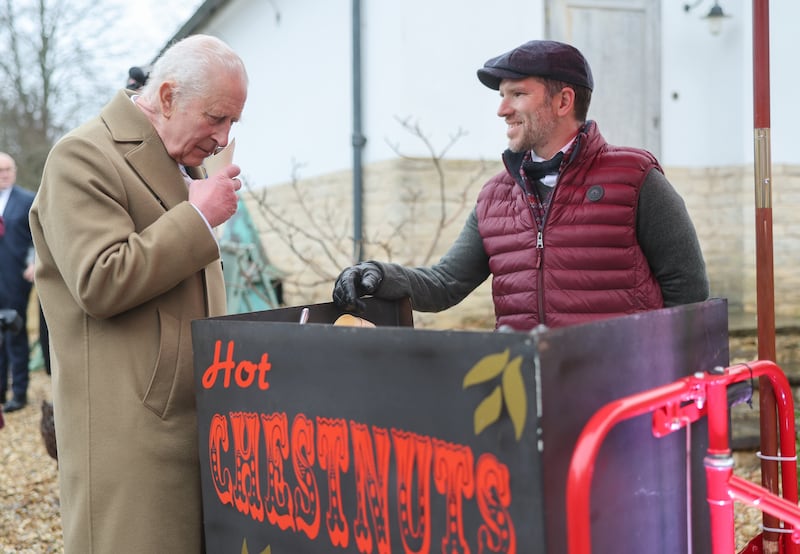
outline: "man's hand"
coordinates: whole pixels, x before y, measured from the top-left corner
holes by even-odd
[[[241,181],[236,178],[240,173],[240,168],[236,165],[230,164],[217,173],[206,179],[192,181],[189,187],[189,200],[204,216],[212,228],[216,227],[231,218],[236,211],[238,203],[237,191],[241,188]]]
[[[367,307],[360,297],[375,294],[383,278],[382,270],[376,264],[369,262],[363,262],[343,270],[336,280],[332,294],[334,304],[339,308],[345,311],[363,313]]]
[[[35,276],[35,264],[33,263],[28,264],[23,272],[23,278],[27,281],[33,283]]]

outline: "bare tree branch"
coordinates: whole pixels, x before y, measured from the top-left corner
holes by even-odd
[[[463,129],[459,128],[455,134],[451,134],[449,140],[442,149],[437,152],[434,146],[422,130],[418,122],[411,123],[411,117],[401,118],[396,116],[395,118],[402,127],[423,143],[429,155],[429,159],[438,176],[439,220],[436,230],[425,254],[418,263],[424,265],[429,264],[439,245],[442,233],[453,221],[455,214],[461,214],[467,204],[467,194],[474,182],[474,177],[462,188],[454,214],[448,217],[447,212],[446,188],[447,182],[445,172],[442,166],[443,159],[452,146],[467,134]],[[404,159],[411,159],[400,151],[398,145],[386,142],[398,156]],[[416,198],[415,205],[420,200]]]
[[[325,217],[319,217],[310,206],[307,192],[301,189],[297,177],[298,165],[293,166],[291,186],[294,196],[307,224],[294,222],[274,208],[267,199],[267,189],[253,190],[245,183],[246,188],[252,193],[262,219],[270,230],[285,244],[294,256],[302,262],[306,269],[323,281],[331,279],[336,276],[326,269],[325,264],[334,264],[341,257],[341,249],[337,253],[336,249],[346,235],[342,232],[334,229],[331,224],[336,220],[329,214]],[[322,260],[308,247],[309,243],[317,247],[324,255]]]
[[[0,72],[4,77],[0,86],[0,150],[8,152],[17,160],[18,180],[21,185],[34,190],[38,187],[44,162],[53,143],[67,130],[95,113],[110,97],[113,90],[123,84],[102,82],[98,77],[102,63],[108,64],[124,51],[119,49],[117,7],[89,0],[0,0],[0,52]]]
[[[281,203],[273,202],[267,189],[254,190],[245,183],[267,232],[284,246],[302,271],[284,276],[283,283],[293,288],[301,295],[319,285],[330,284],[344,267],[353,262],[350,258],[354,239],[349,229],[351,218],[342,214],[342,206],[331,201],[320,203],[313,185],[302,184],[299,175],[300,164],[293,165],[290,195],[293,208],[288,209],[285,200]],[[453,192],[454,187],[450,186],[444,157],[466,133],[460,129],[450,136],[446,144],[438,149],[423,131],[420,125],[409,118],[396,118],[403,129],[423,144],[429,155],[423,159],[404,155],[396,145],[390,145],[399,158],[416,163],[428,163],[433,168],[436,182],[436,193],[432,200],[428,193],[430,182],[400,184],[401,193],[398,197],[406,210],[399,220],[395,217],[380,217],[363,232],[363,245],[373,258],[391,261],[398,258],[398,245],[403,251],[411,239],[407,232],[420,220],[419,212],[431,205],[435,205],[439,214],[431,229],[430,240],[414,248],[410,258],[401,262],[410,265],[428,265],[439,247],[443,232],[459,218],[463,219],[471,198],[470,191],[478,179],[486,175],[486,165],[483,160],[465,185]]]

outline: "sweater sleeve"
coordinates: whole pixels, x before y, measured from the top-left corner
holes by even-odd
[[[709,297],[709,284],[704,260],[695,228],[690,218],[683,199],[660,171],[652,169],[644,181],[640,194],[637,216],[637,238],[641,248],[661,288],[665,307],[704,301]]]
[[[437,263],[429,267],[408,267],[397,264],[372,261],[382,269],[384,277],[375,296],[388,299],[410,297],[414,310],[426,312],[439,312],[458,304],[489,276],[488,258],[483,247],[483,243],[478,230],[476,213],[474,208],[469,215],[457,239]]]

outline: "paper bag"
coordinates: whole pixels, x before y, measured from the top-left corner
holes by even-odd
[[[223,168],[232,163],[235,146],[235,138],[230,140],[226,147],[214,154],[206,158],[203,163],[207,176],[211,176],[219,172]]]

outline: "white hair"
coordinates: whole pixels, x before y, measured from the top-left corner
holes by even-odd
[[[226,79],[238,75],[243,81],[246,89],[248,81],[246,70],[240,57],[223,41],[210,35],[191,35],[175,43],[166,50],[155,63],[141,94],[152,105],[158,105],[157,98],[161,85],[166,82],[172,82],[177,101],[205,96],[210,92],[214,79]]]

